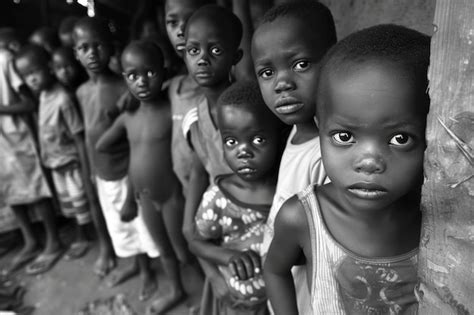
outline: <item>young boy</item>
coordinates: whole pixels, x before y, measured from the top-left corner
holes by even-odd
[[[73,97],[55,79],[49,67],[51,57],[42,47],[32,45],[23,48],[15,57],[15,63],[17,70],[31,90],[39,95],[39,112],[38,117],[40,150],[42,162],[45,167],[51,169],[53,180],[64,216],[75,219],[77,224],[75,238],[64,258],[68,259],[76,259],[81,257],[87,252],[89,245],[86,235],[85,227],[91,220],[88,204],[88,197],[86,193],[92,191],[86,153],[82,134],[83,130],[83,124]]]
[[[224,159],[221,137],[216,126],[217,116],[217,99],[224,90],[230,85],[229,74],[232,66],[236,64],[242,56],[241,50],[238,48],[242,34],[242,27],[238,18],[230,11],[214,5],[209,5],[200,8],[193,14],[186,25],[185,36],[186,40],[185,51],[185,61],[190,74],[200,86],[205,96],[197,107],[188,112],[183,120],[183,132],[189,139],[195,153],[191,170],[188,193],[186,197],[185,216],[183,229],[186,237],[191,243],[191,249],[194,253],[201,249],[193,248],[192,242],[195,237],[194,228],[194,217],[204,192],[217,175],[233,173]],[[201,261],[206,277],[205,290],[212,288],[215,294],[219,295],[222,288],[226,288],[226,284],[218,281],[221,277],[218,269],[214,266]]]
[[[429,105],[427,71],[429,63],[430,37],[397,25],[379,25],[350,35],[334,47],[324,59],[320,74],[317,114],[320,131],[322,158],[331,183],[320,187],[309,187],[284,204],[275,221],[275,234],[264,268],[268,291],[276,314],[297,314],[290,270],[292,265],[304,262],[309,276],[305,282],[311,290],[312,314],[417,314],[417,305],[414,291],[417,281],[417,261],[421,222],[419,205],[421,184],[423,179],[423,154],[426,147],[425,136],[426,117]]]
[[[265,103],[284,123],[293,126],[281,161],[276,192],[267,223],[262,250],[264,257],[273,236],[274,219],[284,201],[313,183],[322,184],[325,176],[321,161],[318,133],[314,120],[316,102],[314,90],[318,76],[319,62],[323,55],[336,41],[335,27],[331,13],[325,6],[315,1],[300,1],[292,3],[283,4],[268,11],[264,16],[252,39],[252,54],[255,70]],[[299,311],[302,314],[309,314],[309,293],[304,282],[306,278],[304,268],[294,272]]]
[[[83,113],[85,126],[86,144],[92,171],[97,188],[102,213],[98,207],[91,208],[94,223],[98,233],[100,252],[93,271],[100,276],[104,276],[115,267],[115,260],[113,250],[104,220],[104,215],[113,241],[116,238],[126,238],[126,232],[112,226],[113,219],[107,220],[108,216],[114,217],[121,209],[125,199],[127,186],[126,174],[127,176],[129,148],[127,142],[120,143],[112,153],[100,153],[95,149],[96,143],[101,135],[110,127],[119,113],[116,103],[120,96],[126,92],[126,86],[122,79],[114,74],[108,67],[109,60],[112,53],[112,36],[106,22],[100,19],[85,17],[77,22],[73,30],[74,47],[76,56],[87,72],[89,79],[77,89],[76,95]]]
[[[125,111],[106,132],[97,143],[97,150],[113,149],[114,144],[126,136],[131,148],[130,157],[129,176],[141,208],[138,212],[138,218],[144,221],[153,240],[159,248],[161,259],[165,272],[170,279],[171,287],[168,292],[153,303],[152,312],[160,314],[172,307],[183,298],[184,292],[181,282],[179,265],[175,250],[181,259],[186,254],[179,252],[186,248],[185,241],[181,231],[181,221],[176,222],[177,212],[183,210],[176,208],[181,195],[179,183],[172,169],[171,154],[171,110],[168,102],[163,96],[161,90],[164,77],[164,59],[161,50],[153,41],[134,41],[125,48],[121,58],[124,75],[131,93],[140,103],[138,108]],[[144,288],[152,284],[156,286],[148,269],[144,275]],[[147,256],[139,255],[139,261],[147,260]],[[163,185],[157,185],[157,179],[167,184]],[[144,265],[142,261],[142,275]]]
[[[13,54],[9,49],[18,49],[20,41],[17,37],[13,29],[1,29],[0,34],[0,162],[0,193],[5,203],[11,207],[22,233],[24,240],[24,247],[13,259],[5,271],[12,272],[34,259],[27,269],[31,273],[41,273],[50,269],[62,251],[56,227],[54,210],[51,200],[51,192],[40,164],[34,134],[24,118],[35,110],[34,104],[28,93],[27,88],[14,67]],[[38,237],[34,231],[28,213],[30,207],[36,207],[45,227],[46,241],[44,249],[40,249]]]

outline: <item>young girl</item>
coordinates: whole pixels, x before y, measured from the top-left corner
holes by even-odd
[[[82,67],[75,57],[72,48],[66,47],[60,47],[55,50],[52,54],[52,67],[54,74],[59,82],[69,90],[70,92],[75,93],[76,89],[87,79],[87,75]]]
[[[276,218],[275,233],[264,267],[266,283],[271,303],[277,314],[296,314],[295,292],[290,270],[293,265],[305,263],[308,276],[307,283],[311,293],[312,310],[313,314],[411,314],[417,311],[414,289],[417,281],[417,261],[420,226],[419,198],[422,179],[426,116],[429,104],[427,89],[427,69],[429,62],[429,38],[415,31],[394,25],[381,25],[355,33],[338,43],[323,60],[318,91],[317,109],[323,162],[332,183],[319,187],[309,187],[285,203]]]
[[[130,145],[130,155],[129,176],[141,208],[138,214],[143,216],[147,229],[160,252],[161,259],[165,272],[170,279],[170,287],[166,293],[153,303],[152,313],[162,313],[180,301],[184,296],[184,292],[180,277],[180,271],[177,256],[181,259],[186,253],[182,253],[182,248],[186,248],[184,238],[181,232],[181,221],[175,220],[180,195],[178,180],[172,170],[171,153],[171,110],[168,102],[163,96],[161,91],[164,74],[164,60],[161,50],[153,41],[134,41],[127,46],[122,55],[122,65],[129,90],[140,102],[139,108],[127,111],[118,118],[97,143],[97,150],[114,149],[114,144],[126,136]],[[144,285],[148,282],[152,281],[149,274],[143,277]]]
[[[285,143],[281,136],[281,126],[278,120],[265,105],[256,83],[243,81],[235,84],[223,92],[218,102],[218,126],[221,133],[225,159],[234,173],[217,176],[214,184],[210,186],[204,194],[195,218],[197,232],[200,237],[192,241],[207,243],[206,248],[195,246],[197,255],[218,267],[220,274],[219,278],[211,281],[215,297],[205,287],[201,308],[201,314],[229,314],[267,314],[265,287],[261,271],[260,254],[260,246],[263,236],[263,229],[275,191],[279,160],[281,155],[281,144]]]

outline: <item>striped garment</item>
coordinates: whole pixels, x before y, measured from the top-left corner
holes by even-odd
[[[310,232],[312,260],[311,293],[312,314],[416,314],[418,307],[414,291],[417,281],[417,270],[418,248],[404,254],[392,257],[370,258],[361,257],[345,248],[334,239],[328,231],[321,214],[314,186],[310,186],[298,194],[299,199],[303,205],[307,215]]]

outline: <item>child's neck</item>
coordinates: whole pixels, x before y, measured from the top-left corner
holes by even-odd
[[[217,100],[224,90],[232,84],[227,80],[221,83],[221,84],[210,87],[203,87],[203,92],[205,96],[207,99],[209,106],[211,109],[216,107],[217,101]]]
[[[224,90],[232,84],[230,82],[226,80],[225,82],[222,82],[222,84],[210,87],[203,87],[203,92],[208,102],[209,111],[211,116],[212,121],[214,126],[217,126],[217,100]]]
[[[312,120],[307,122],[299,124],[295,124],[296,128],[296,132],[292,139],[291,140],[291,144],[301,144],[313,139],[319,135],[319,131],[314,121]]]
[[[99,72],[94,72],[87,70],[88,75],[90,80],[91,81],[95,83],[105,78],[108,78],[114,76],[114,74],[107,66],[103,71]]]

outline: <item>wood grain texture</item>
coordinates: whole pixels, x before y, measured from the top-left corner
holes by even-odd
[[[429,71],[431,106],[428,118],[427,134],[428,146],[425,156],[425,170],[426,178],[423,188],[422,208],[423,212],[423,224],[420,254],[419,274],[421,280],[420,291],[420,314],[474,314],[474,184],[472,159],[473,149],[474,115],[473,111],[474,95],[474,0],[437,0],[434,21],[436,31],[432,38],[430,67]]]

